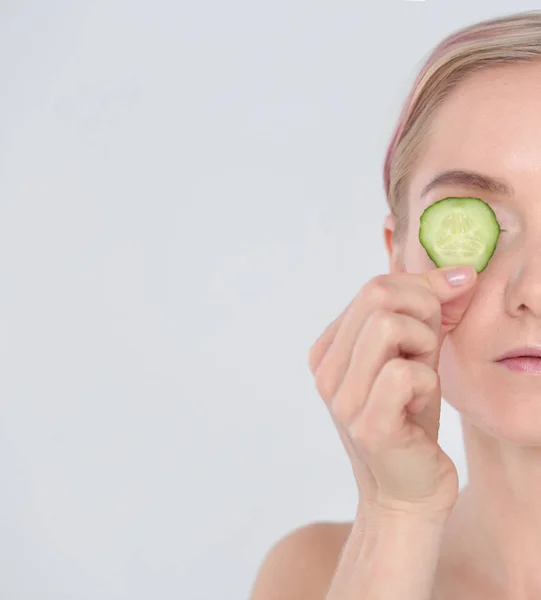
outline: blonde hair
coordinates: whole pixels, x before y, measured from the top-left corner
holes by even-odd
[[[401,257],[408,225],[408,191],[411,174],[423,151],[422,143],[427,133],[436,110],[450,93],[455,88],[470,74],[495,66],[537,61],[541,60],[541,10],[533,10],[508,15],[482,21],[461,29],[446,38],[434,48],[419,73],[405,102],[386,153],[384,167],[384,185],[388,204],[396,224],[393,239]]]

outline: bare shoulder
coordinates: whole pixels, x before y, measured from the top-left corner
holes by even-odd
[[[251,591],[250,600],[322,600],[335,572],[343,548],[351,532],[352,522],[316,522],[301,526],[287,533],[271,546],[262,563]]]

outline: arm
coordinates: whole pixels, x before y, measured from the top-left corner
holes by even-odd
[[[428,600],[432,598],[434,582],[440,554],[440,547],[445,525],[445,520],[432,520],[427,518],[394,516],[367,525],[361,521],[356,521],[355,526],[345,546],[338,567],[324,600],[393,600],[397,598],[404,600]]]
[[[430,600],[439,556],[439,549],[444,527],[444,522],[413,518],[389,518],[367,527],[363,519],[358,516],[337,560],[337,548],[329,548],[329,538],[325,533],[323,524],[313,524],[293,531],[277,542],[267,554],[252,588],[250,600],[397,600]]]

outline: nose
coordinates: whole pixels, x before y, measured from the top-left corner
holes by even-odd
[[[541,320],[541,234],[536,240],[514,252],[509,265],[511,271],[505,297],[507,312],[513,316],[520,316],[527,312]]]

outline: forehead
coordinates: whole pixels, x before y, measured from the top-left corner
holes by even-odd
[[[447,97],[437,111],[426,138],[423,142],[424,154],[416,168],[411,180],[410,195],[417,198],[425,184],[441,171],[451,169],[464,169],[477,171],[508,180],[517,191],[534,185],[541,188],[541,63],[511,65],[489,69],[469,76]]]

